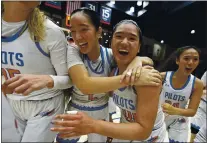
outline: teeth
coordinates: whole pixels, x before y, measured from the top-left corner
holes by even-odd
[[[123,49],[118,50],[121,52],[127,52],[128,54],[128,51]]]
[[[83,43],[79,43],[80,47],[81,46],[85,44],[87,44],[87,42]]]

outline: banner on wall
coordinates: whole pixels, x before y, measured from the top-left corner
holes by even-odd
[[[85,7],[89,8],[91,10],[98,12],[98,4],[95,2],[85,2]]]
[[[111,17],[112,9],[108,7],[102,6],[101,5],[100,11],[100,15],[101,23],[107,24],[110,25]]]
[[[61,10],[61,1],[46,1],[45,4],[46,6],[51,7],[56,9]]]
[[[66,6],[66,26],[68,26],[69,28],[70,24],[70,16],[73,11],[81,7],[81,2],[79,1],[67,1]]]

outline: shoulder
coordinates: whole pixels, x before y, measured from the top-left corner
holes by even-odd
[[[58,26],[49,19],[47,18],[46,17],[45,21],[44,25],[45,23],[46,37],[48,37],[52,39],[59,40],[64,38],[66,40],[65,36],[63,32],[59,26]]]
[[[203,89],[204,88],[204,84],[203,84],[202,80],[201,80],[196,77],[195,78],[195,84],[194,88],[197,89]]]

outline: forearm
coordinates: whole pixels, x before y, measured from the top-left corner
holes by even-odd
[[[123,83],[120,83],[120,80],[121,76],[115,76],[113,77],[87,77],[83,78],[82,82],[78,84],[75,85],[82,91],[80,92],[83,92],[85,94],[93,94],[107,92],[124,87],[125,86],[127,86]]]
[[[52,82],[53,82],[52,86],[51,86],[47,88],[60,89],[66,89],[72,87],[72,83],[69,77],[70,76],[58,76],[50,75],[50,77],[51,77],[53,81]],[[51,83],[51,81],[49,82]]]
[[[94,129],[94,133],[101,134],[101,135],[110,137],[118,139],[129,140],[145,140],[149,135],[140,124],[136,123],[113,123],[100,120],[96,120],[94,124],[93,123]]]
[[[175,114],[173,115],[178,115],[188,117],[193,117],[195,115],[196,111],[195,109],[185,109],[179,108],[175,108]]]

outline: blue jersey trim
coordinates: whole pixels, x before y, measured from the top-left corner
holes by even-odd
[[[84,111],[94,111],[101,110],[107,107],[108,105],[108,103],[105,104],[101,106],[95,107],[82,106],[74,103],[72,102],[71,101],[71,106],[77,109]]]
[[[101,62],[102,62],[102,70],[99,72],[94,70],[91,65],[90,62],[89,58],[86,56],[86,58],[88,65],[92,72],[97,73],[95,74],[100,74],[104,73],[104,67],[105,69],[104,63],[105,65],[104,57],[103,48],[100,46]]]
[[[59,143],[77,143],[80,138],[74,139],[75,138],[71,139],[66,139],[60,138],[57,134],[56,141]]]
[[[49,57],[49,53],[48,55],[46,52],[44,52],[39,43],[40,42],[35,42],[35,44],[37,48],[44,56]]]
[[[115,76],[117,76],[119,71],[118,66],[115,70],[114,75]],[[125,87],[121,88],[117,89],[122,92],[127,88]]]
[[[112,64],[109,59],[108,48],[105,48],[106,52],[106,55],[108,63],[110,66],[111,68],[112,66]]]
[[[194,76],[193,82],[192,85],[191,94],[189,98],[191,98],[191,97],[193,93],[195,82],[196,77]]]
[[[183,86],[184,87],[178,88],[174,88],[172,84],[172,78],[174,74],[174,72],[172,70],[170,77],[170,83],[171,87],[175,90],[183,90],[188,84],[191,78],[191,75],[189,75],[187,80]]]
[[[15,40],[22,35],[27,28],[28,28],[28,24],[26,23],[17,31],[18,32],[13,35],[8,37],[2,36],[1,37],[2,42],[11,42]]]

